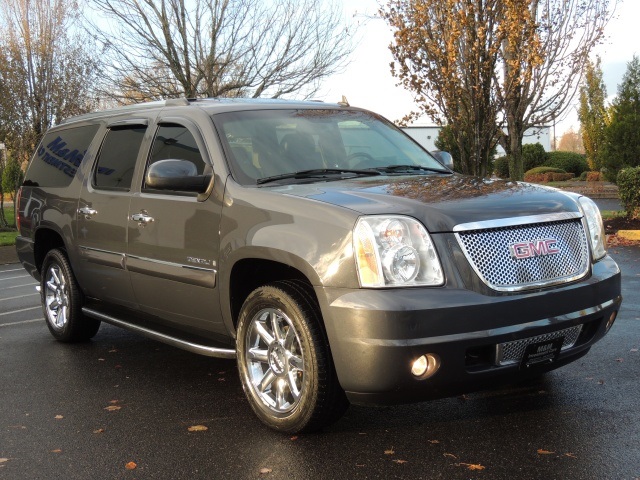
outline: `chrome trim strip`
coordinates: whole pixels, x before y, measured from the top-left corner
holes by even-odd
[[[236,349],[226,349],[207,346],[187,341],[129,323],[83,306],[82,312],[87,315],[105,322],[146,336],[159,341],[194,353],[211,357],[231,359],[236,359]]]
[[[92,251],[94,252],[103,253],[121,256],[123,256],[126,254],[117,252],[102,249],[94,248],[95,247],[79,246],[80,250]]]
[[[531,224],[553,222],[582,218],[583,215],[579,212],[562,212],[556,213],[505,218],[492,220],[465,223],[454,226],[453,232],[463,232],[477,230],[490,229]]]
[[[618,297],[595,306],[568,313],[563,315],[541,319],[526,323],[501,327],[493,329],[430,337],[410,339],[389,340],[385,339],[363,339],[359,338],[349,339],[355,343],[369,345],[394,347],[409,346],[422,346],[482,339],[490,339],[497,336],[511,334],[523,334],[529,336],[525,332],[542,327],[555,326],[559,329],[569,328],[572,325],[567,325],[570,321],[574,326],[576,321],[584,317],[599,313],[607,308],[620,305],[623,297],[619,296]]]
[[[173,267],[202,271],[210,273],[217,273],[217,270],[183,264],[171,262],[155,259],[133,255],[126,255],[126,257],[134,259],[163,265]]]

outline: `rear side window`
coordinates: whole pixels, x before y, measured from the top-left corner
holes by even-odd
[[[93,184],[95,188],[130,190],[134,170],[139,150],[146,131],[146,126],[128,126],[112,128],[108,131],[101,148],[94,171]]]
[[[53,187],[65,187],[69,185],[74,177],[83,159],[86,152],[98,129],[98,124],[66,129],[47,133],[40,144],[25,175],[24,186]]]

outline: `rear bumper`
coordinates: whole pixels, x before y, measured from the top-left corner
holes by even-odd
[[[571,362],[586,354],[591,346],[606,334],[606,322],[619,308],[621,301],[620,271],[609,256],[594,265],[590,278],[563,287],[528,293],[490,296],[467,290],[450,288],[417,288],[378,290],[321,289],[317,291],[339,380],[351,401],[360,404],[382,404],[405,403],[458,394],[538,374]],[[523,369],[518,363],[504,366],[496,364],[495,352],[498,344],[555,332],[582,324],[580,336],[572,347],[562,351],[555,362]],[[410,371],[412,363],[420,356],[429,352],[440,357],[440,369],[431,377],[423,380],[415,378]]]

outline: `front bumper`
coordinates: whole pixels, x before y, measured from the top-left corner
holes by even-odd
[[[621,301],[620,270],[609,256],[594,264],[590,278],[566,286],[526,293],[490,296],[465,289],[451,288],[414,288],[379,290],[318,288],[317,292],[339,381],[353,404],[382,404],[405,403],[459,394],[541,373],[571,362],[586,354],[591,346],[605,335],[607,321],[619,308]],[[561,330],[582,324],[581,334],[573,346],[562,351],[555,362],[522,369],[519,364],[497,365],[495,359],[496,346],[501,343],[524,339]],[[439,369],[431,378],[420,380],[410,373],[412,363],[420,356],[427,353],[436,354],[441,360]]]

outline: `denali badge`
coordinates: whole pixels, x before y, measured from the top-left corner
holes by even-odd
[[[511,255],[514,259],[524,259],[539,256],[551,255],[560,253],[560,251],[557,247],[557,239],[548,238],[529,242],[520,242],[509,244],[509,248]]]

